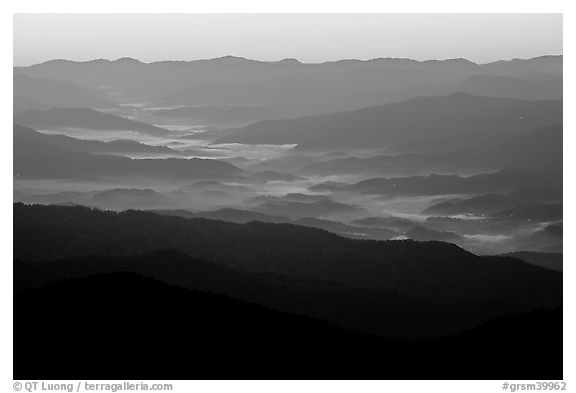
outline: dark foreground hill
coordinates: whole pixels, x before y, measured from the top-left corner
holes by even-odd
[[[14,377],[18,379],[60,378],[99,379],[293,379],[562,379],[562,274],[535,266],[510,257],[478,257],[446,242],[362,241],[343,238],[322,230],[295,225],[255,222],[241,224],[197,218],[170,217],[141,211],[113,212],[77,207],[14,204]]]
[[[563,267],[563,254],[560,252],[539,252],[521,251],[507,254],[505,255],[520,259],[528,263],[554,270],[558,271],[562,271]]]
[[[126,257],[95,256],[46,261],[14,261],[14,289],[16,293],[67,279],[75,279],[97,274],[116,272],[128,272],[140,274],[156,279],[168,284],[223,295],[288,313],[307,316],[364,334],[374,334],[391,339],[417,339],[445,336],[475,327],[491,318],[531,308],[503,302],[461,302],[439,303],[409,298],[387,288],[356,288],[333,281],[306,279],[271,273],[249,273],[211,262],[195,259],[173,250],[162,250],[153,253]]]
[[[497,319],[478,328],[446,339],[414,342],[393,342],[353,333],[309,318],[289,315],[222,296],[179,288],[131,273],[114,273],[61,282],[16,294],[14,300],[14,379],[541,379],[562,379],[562,309],[536,311],[526,314]]]
[[[80,207],[25,205],[17,203],[14,207],[14,258],[24,260],[48,260],[95,255],[108,256],[136,255],[166,249],[178,250],[189,256],[255,273],[268,272],[301,278],[334,281],[358,288],[387,288],[405,296],[431,301],[493,301],[532,307],[558,305],[562,302],[562,274],[530,265],[514,258],[496,257],[479,257],[449,243],[437,242],[391,241],[363,241],[343,238],[322,230],[294,225],[253,222],[244,225],[212,220],[162,216],[140,211],[106,212]]]

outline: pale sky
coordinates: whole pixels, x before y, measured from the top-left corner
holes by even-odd
[[[147,62],[159,60],[193,60],[231,55],[266,61],[295,58],[303,62],[320,62],[347,58],[366,59],[381,57],[405,57],[419,60],[455,58],[463,57],[479,63],[552,54],[562,54],[562,14],[557,14],[14,14],[14,65],[28,65],[58,58],[81,61],[98,58],[115,59],[122,57],[132,57]]]

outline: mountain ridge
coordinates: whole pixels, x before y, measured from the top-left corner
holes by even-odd
[[[296,143],[300,149],[308,150],[332,148],[341,148],[358,149],[370,147],[396,147],[403,150],[412,151],[427,146],[425,150],[432,151],[449,142],[455,146],[470,147],[472,143],[480,141],[487,136],[505,132],[509,135],[552,124],[560,124],[562,119],[562,101],[552,100],[526,101],[508,98],[481,97],[465,93],[455,93],[448,96],[428,97],[419,97],[396,103],[367,107],[353,111],[338,112],[327,115],[285,120],[267,120],[255,123],[235,131],[220,139],[221,142],[265,143]],[[529,117],[530,124],[525,121]]]
[[[107,63],[122,62],[127,60],[144,64],[167,63],[171,62],[186,63],[213,61],[232,59],[246,60],[246,61],[262,63],[280,63],[287,60],[295,60],[302,64],[327,64],[341,62],[347,62],[351,61],[358,62],[385,61],[411,61],[419,63],[436,62],[455,62],[476,65],[497,64],[510,62],[537,61],[553,59],[563,59],[563,55],[552,55],[542,55],[529,58],[514,58],[507,60],[499,60],[483,63],[477,63],[464,58],[429,59],[425,60],[418,60],[410,58],[398,57],[381,57],[366,59],[353,59],[330,60],[322,62],[314,62],[308,63],[292,58],[287,58],[279,60],[259,60],[230,55],[225,55],[218,57],[201,59],[185,60],[157,60],[148,62],[144,62],[138,59],[130,57],[123,57],[113,60],[104,58],[88,60],[74,60],[61,58],[59,59],[53,59],[38,63],[26,66],[16,66],[19,67],[28,67],[54,63],[87,63],[102,62]]]
[[[354,287],[386,287],[412,297],[441,301],[460,300],[498,300],[521,304],[553,304],[561,299],[561,275],[512,258],[479,257],[449,243],[434,242],[354,240],[341,237],[323,230],[289,224],[275,224],[256,222],[241,224],[192,218],[170,217],[140,211],[106,212],[80,207],[26,205],[19,203],[14,204],[14,257],[26,260],[46,260],[95,254],[122,255],[138,254],[166,248],[175,248],[190,256],[228,265],[250,272],[274,272],[291,276],[338,281]],[[540,289],[527,291],[526,286]],[[459,280],[453,281],[454,273]]]

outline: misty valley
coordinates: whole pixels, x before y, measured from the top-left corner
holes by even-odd
[[[545,56],[479,64],[463,59],[417,61],[400,57],[306,63],[293,59],[267,62],[229,56],[207,60],[142,62],[132,58],[87,61],[53,60],[30,66],[14,67],[13,154],[14,272],[15,379],[260,379],[562,379],[563,121],[562,56]],[[62,350],[74,355],[54,363],[51,355]],[[123,348],[121,359],[105,351],[116,346]],[[178,361],[178,351],[191,358],[188,362]],[[497,355],[504,345],[507,357]]]

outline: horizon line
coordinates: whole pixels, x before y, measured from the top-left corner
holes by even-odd
[[[418,60],[407,57],[378,57],[365,59],[349,58],[344,58],[336,60],[329,60],[321,62],[303,62],[295,58],[285,58],[278,60],[259,60],[233,55],[227,55],[211,58],[203,58],[187,60],[156,60],[147,62],[136,58],[127,56],[118,58],[114,60],[107,58],[96,58],[88,60],[74,60],[63,58],[56,58],[26,65],[17,65],[13,64],[13,68],[20,67],[32,67],[46,64],[52,62],[89,63],[98,62],[106,62],[110,63],[124,61],[131,61],[146,65],[158,63],[189,63],[231,59],[255,63],[267,63],[269,64],[287,62],[295,63],[303,65],[318,65],[349,61],[364,62],[390,60],[401,61],[409,61],[418,63],[437,62],[463,61],[475,65],[486,65],[500,62],[525,61],[549,57],[563,57],[563,53],[559,54],[547,54],[526,58],[521,58],[517,57],[506,59],[501,59],[483,63],[477,63],[462,57],[435,59]]]

